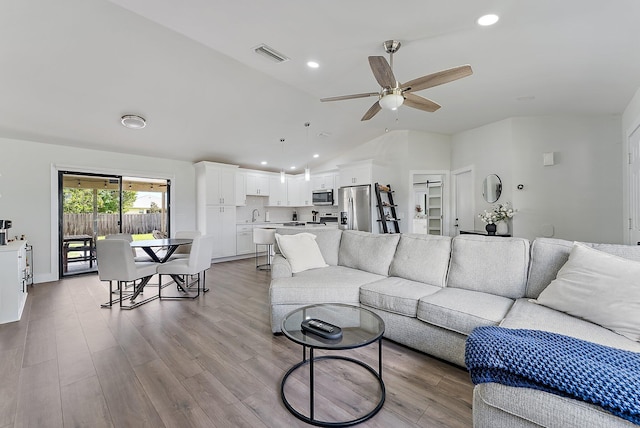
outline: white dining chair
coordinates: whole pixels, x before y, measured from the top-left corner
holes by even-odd
[[[203,293],[208,290],[205,287],[205,271],[210,268],[214,242],[213,236],[205,235],[204,236],[198,235],[193,238],[192,248],[188,258],[181,258],[170,260],[165,263],[161,264],[157,267],[157,272],[160,276],[160,284],[162,284],[162,275],[182,276],[182,283],[177,285],[186,293],[190,287],[189,278],[192,276],[197,276],[197,294],[193,295],[171,296],[162,297],[162,286],[160,286],[158,295],[162,299],[182,299],[186,298],[193,299],[199,296],[202,288]]]
[[[185,245],[180,245],[172,255],[171,254],[170,260],[183,258],[184,259],[188,258],[192,248],[192,244]],[[197,236],[201,236],[201,233],[198,231],[177,231],[174,237],[177,239],[193,239]]]
[[[151,262],[136,262],[131,251],[130,242],[125,239],[118,239],[112,238],[97,241],[96,246],[96,250],[99,279],[102,281],[109,281],[109,295],[110,299],[108,303],[101,305],[104,307],[112,307],[113,303],[119,302],[121,308],[128,309],[138,306],[150,300],[151,299],[145,299],[127,306],[123,305],[123,297],[127,298],[131,297],[131,301],[135,300],[142,291],[149,280],[156,272],[159,263]],[[119,292],[119,299],[113,300],[112,297],[113,292],[112,285],[113,281],[117,281]],[[123,296],[123,289],[126,283],[133,283],[134,286],[132,292],[126,296]]]
[[[129,242],[129,243],[133,242],[133,236],[128,233],[116,233],[114,234],[106,235],[104,239],[123,239]],[[152,262],[153,260],[146,254],[142,256],[139,256],[135,248],[131,248],[132,253],[134,257],[134,261],[139,262]]]

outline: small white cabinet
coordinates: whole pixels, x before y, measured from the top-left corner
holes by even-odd
[[[264,174],[254,173],[248,173],[246,181],[246,195],[259,196],[269,196],[270,192],[269,191],[270,189],[269,176]]]
[[[312,190],[318,190],[333,189],[335,186],[335,178],[336,174],[332,173],[326,173],[324,174],[314,175],[311,180],[312,186]]]
[[[287,177],[287,206],[298,207],[310,206],[312,205],[310,181],[305,181],[303,176],[298,176],[296,177]]]
[[[21,317],[27,297],[27,282],[30,274],[29,269],[31,268],[27,264],[26,241],[15,241],[0,247],[0,323],[5,323],[19,321]]]

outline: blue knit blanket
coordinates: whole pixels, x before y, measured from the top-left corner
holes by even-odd
[[[473,330],[466,343],[465,361],[474,384],[493,382],[511,386],[532,388],[580,400],[600,406],[611,413],[640,426],[640,354],[605,346],[558,334],[535,330],[521,330],[496,327],[479,327]]]

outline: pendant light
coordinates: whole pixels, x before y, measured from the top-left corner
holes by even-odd
[[[284,184],[285,182],[285,176],[284,167],[281,167],[280,178],[280,182]],[[284,162],[284,145],[285,139],[281,137],[280,141],[282,144],[282,162]]]
[[[304,177],[305,181],[310,181],[310,169],[307,161],[307,164],[304,171]],[[309,146],[309,130],[310,122],[305,122],[304,125],[306,129],[306,132],[307,146]]]

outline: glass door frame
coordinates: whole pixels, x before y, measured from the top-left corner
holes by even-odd
[[[79,171],[58,170],[58,266],[59,278],[67,277],[81,274],[92,273],[96,273],[93,271],[83,271],[75,273],[64,272],[63,254],[64,248],[64,176],[68,175],[92,177],[103,178],[107,180],[118,180],[118,203],[119,207],[118,212],[118,232],[122,232],[122,176],[113,174],[103,173],[77,172]],[[93,219],[93,233],[92,240],[95,246],[95,240],[97,240],[97,207],[94,206]]]

